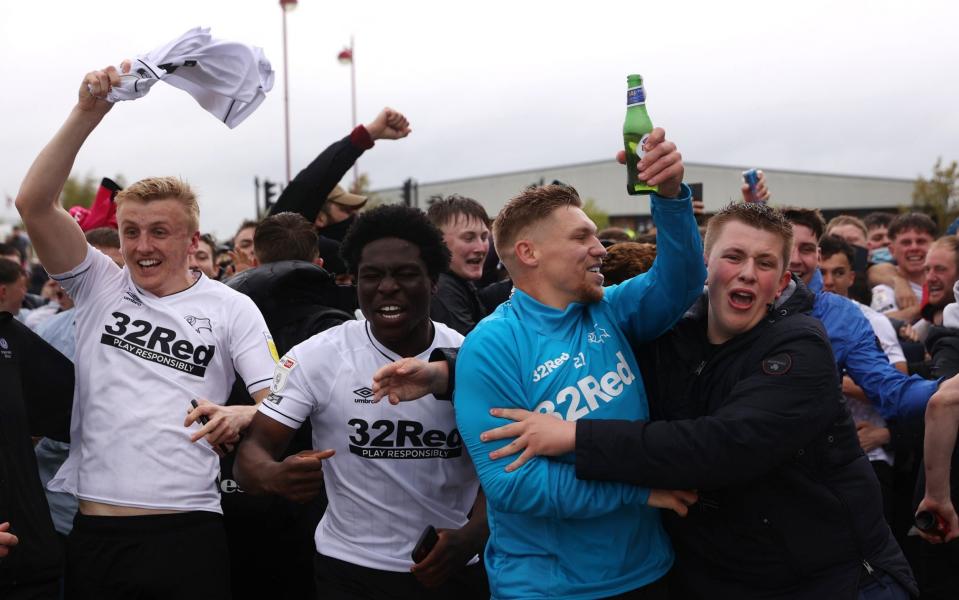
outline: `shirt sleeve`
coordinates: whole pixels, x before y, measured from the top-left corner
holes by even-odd
[[[304,373],[304,367],[301,363],[296,353],[297,347],[295,347],[282,357],[276,365],[275,372],[270,388],[270,394],[260,404],[258,411],[266,416],[283,424],[293,429],[298,429],[307,420],[317,404],[317,397],[310,385],[309,378]]]
[[[259,310],[250,298],[237,293],[235,309],[230,326],[230,351],[234,368],[246,384],[247,391],[251,394],[268,387],[273,377],[275,364],[271,347],[272,340],[265,322]]]
[[[591,518],[609,513],[628,505],[646,504],[649,493],[648,489],[617,483],[583,481],[576,478],[575,465],[541,457],[534,458],[515,471],[508,473],[504,468],[517,457],[506,457],[495,461],[488,458],[490,452],[506,444],[509,440],[487,443],[481,442],[479,437],[482,432],[506,424],[506,420],[492,417],[489,413],[490,408],[526,408],[524,391],[517,380],[519,366],[514,359],[516,352],[507,352],[504,344],[494,342],[503,340],[503,335],[496,336],[488,328],[475,331],[461,349],[457,361],[455,405],[457,424],[475,467],[489,503],[496,511],[554,518]]]
[[[77,304],[85,304],[90,296],[103,288],[109,279],[121,279],[123,271],[112,260],[94,247],[88,245],[85,258],[75,267],[66,273],[50,274],[51,278],[59,282]]]
[[[606,288],[605,297],[612,307],[619,326],[629,334],[634,343],[641,343],[656,338],[670,329],[702,293],[706,275],[701,237],[692,212],[690,189],[684,183],[680,199],[665,199],[654,195],[651,200],[653,217],[657,227],[657,256],[650,270],[618,285]]]
[[[638,421],[582,420],[577,423],[576,442],[576,473],[583,479],[622,481],[664,489],[714,489],[755,480],[790,458],[835,421],[841,400],[838,381],[829,345],[821,335],[809,333],[799,337],[793,335],[774,344],[752,365],[746,365],[743,378],[735,384],[721,407],[710,414],[692,419],[646,422]]]
[[[822,294],[817,297],[817,304],[827,303],[821,319],[830,323],[827,329],[831,343],[836,352],[839,365],[876,405],[882,417],[887,420],[920,417],[924,415],[926,404],[940,383],[935,380],[926,380],[916,375],[908,376],[894,368],[880,348],[870,323],[858,308],[846,299],[829,294]]]

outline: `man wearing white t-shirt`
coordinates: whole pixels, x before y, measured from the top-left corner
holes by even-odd
[[[60,130],[36,159],[23,182],[16,204],[43,265],[76,301],[76,392],[72,418],[70,457],[49,485],[52,490],[71,492],[79,498],[79,511],[67,544],[66,594],[71,598],[229,598],[228,563],[217,484],[218,458],[214,449],[235,441],[254,415],[256,407],[223,407],[238,371],[255,401],[266,396],[274,364],[267,328],[254,304],[246,297],[189,270],[189,255],[197,250],[200,211],[190,187],[176,178],[152,178],[136,182],[116,197],[124,269],[87,243],[79,226],[59,204],[59,194],[82,144],[112,106],[103,99],[121,81],[115,67],[87,73],[79,89],[79,100]],[[210,420],[205,426],[195,424],[202,415]],[[190,411],[195,398],[200,408]]]
[[[487,538],[485,498],[457,428],[452,403],[429,396],[426,401],[396,405],[373,402],[372,375],[381,367],[403,357],[427,358],[435,348],[460,346],[462,335],[429,319],[430,297],[439,275],[448,269],[449,255],[440,232],[419,210],[397,205],[377,208],[359,216],[342,243],[342,253],[357,281],[358,300],[366,321],[346,322],[297,345],[280,359],[268,398],[261,405],[238,451],[235,474],[240,485],[249,492],[278,494],[302,502],[316,495],[325,481],[329,505],[316,531],[315,571],[318,593],[325,599],[489,598],[484,569],[474,557],[481,553]],[[279,460],[297,428],[310,419],[314,449]],[[410,555],[425,527],[435,526],[440,538],[425,559],[415,564]]]

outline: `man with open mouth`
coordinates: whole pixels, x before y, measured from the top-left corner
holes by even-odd
[[[457,426],[451,403],[434,398],[398,406],[374,402],[369,384],[376,369],[405,357],[428,358],[435,348],[460,346],[463,338],[458,332],[430,319],[430,298],[440,274],[449,268],[449,253],[438,230],[419,209],[392,204],[361,213],[343,241],[341,252],[357,282],[357,296],[365,320],[350,321],[322,332],[297,345],[280,359],[270,394],[239,449],[235,470],[237,481],[248,492],[278,494],[296,501],[308,501],[325,485],[329,505],[315,532],[314,572],[321,597],[335,599],[489,598],[483,565],[476,559],[487,539],[486,502]],[[298,427],[309,418],[315,449],[284,458],[283,454]],[[436,527],[439,539],[426,558],[415,564],[410,555],[426,526]]]

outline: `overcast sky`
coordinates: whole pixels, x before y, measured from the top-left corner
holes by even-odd
[[[936,158],[959,159],[958,2],[815,1],[793,2],[700,2],[422,1],[302,1],[288,19],[293,174],[351,128],[348,68],[336,62],[336,55],[355,35],[359,122],[366,122],[387,104],[406,113],[414,131],[405,141],[380,143],[359,161],[375,189],[398,185],[410,175],[423,182],[598,160],[610,156],[621,145],[626,73],[640,72],[646,80],[649,113],[691,162],[911,178],[929,173]],[[153,175],[180,175],[200,192],[203,229],[226,235],[254,213],[253,176],[284,179],[281,13],[277,0],[168,0],[152,3],[111,0],[0,0],[0,80],[7,89],[0,97],[0,221],[17,217],[1,198],[15,195],[28,166],[71,109],[83,73],[147,51],[198,25],[210,26],[215,37],[261,46],[277,72],[276,85],[258,111],[233,131],[202,110],[186,93],[160,83],[143,99],[118,105],[93,134],[77,160],[74,174],[123,175],[130,181]]]

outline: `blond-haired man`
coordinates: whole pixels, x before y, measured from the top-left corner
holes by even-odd
[[[228,598],[226,542],[220,518],[217,447],[235,441],[254,415],[256,407],[222,407],[238,372],[256,401],[266,396],[273,369],[268,332],[261,316],[250,299],[189,270],[189,256],[196,251],[199,235],[199,208],[190,187],[176,178],[151,178],[135,183],[116,197],[124,269],[87,243],[80,228],[59,203],[58,196],[82,144],[112,107],[104,98],[120,81],[120,71],[112,67],[88,73],[80,86],[78,102],[59,131],[38,156],[24,180],[16,204],[44,267],[73,297],[77,306],[77,385],[71,429],[71,455],[49,487],[73,493],[79,498],[79,512],[67,545],[67,594],[77,598],[126,598],[148,593],[153,597]],[[202,563],[203,577],[182,577]],[[203,426],[194,425],[202,415],[210,421]],[[199,408],[191,411],[192,399],[199,399]]]

